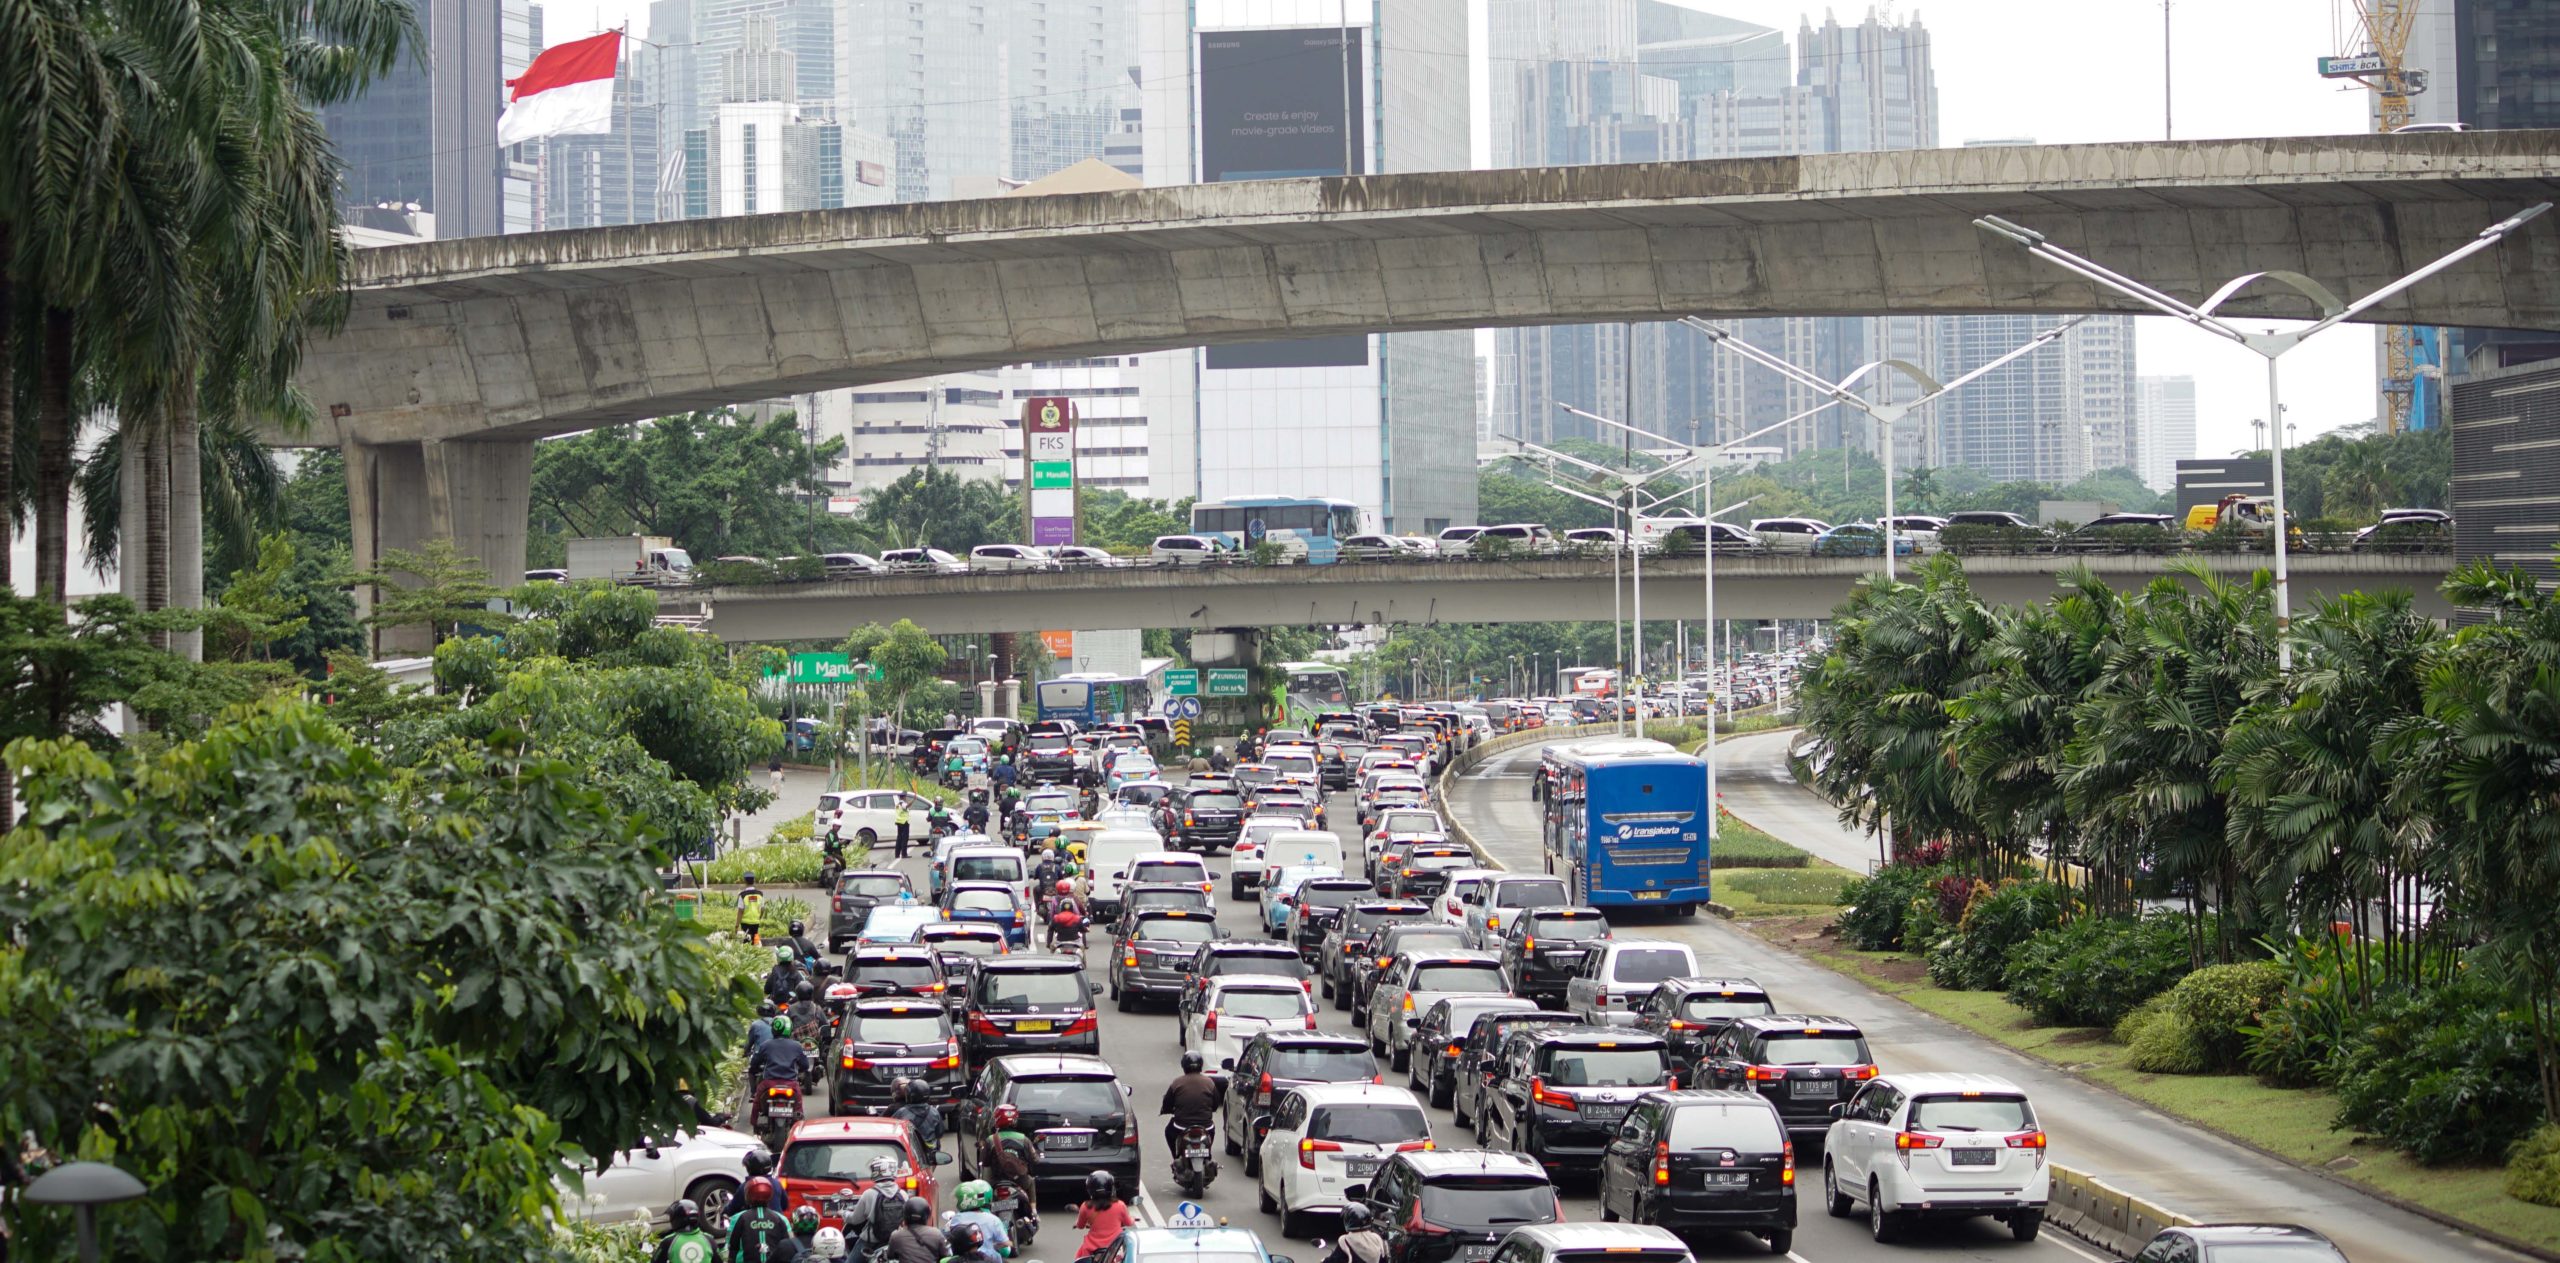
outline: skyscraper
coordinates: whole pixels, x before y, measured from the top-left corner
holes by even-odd
[[[2136,412],[2138,471],[2145,485],[2163,493],[2175,487],[2177,461],[2195,457],[2197,408],[2194,379],[2188,376],[2138,376]]]
[[[550,229],[597,227],[652,222],[659,218],[655,188],[660,160],[658,125],[661,110],[650,100],[650,84],[639,72],[640,59],[630,57],[614,87],[612,129],[604,134],[550,137],[543,165],[545,178],[544,227]]]
[[[531,166],[496,147],[496,121],[504,106],[504,79],[518,72],[540,48],[540,32],[530,0],[414,0],[424,55],[403,58],[358,99],[321,110],[321,121],[341,161],[343,204],[414,203],[434,215],[440,238],[489,235],[532,227]]]
[[[1920,427],[1921,459],[1932,465],[1966,465],[1998,479],[2070,483],[2097,469],[2139,465],[2132,317],[2103,315],[2084,321],[2055,343],[1972,382],[1922,414],[1913,424]],[[2057,321],[2038,315],[1999,315],[1940,318],[1936,376],[1947,381],[2021,345]]]

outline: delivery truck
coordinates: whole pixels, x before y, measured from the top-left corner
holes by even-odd
[[[567,542],[568,577],[572,581],[601,578],[621,583],[655,587],[687,586],[693,582],[693,566],[688,553],[663,536],[628,535],[615,537],[573,538]]]

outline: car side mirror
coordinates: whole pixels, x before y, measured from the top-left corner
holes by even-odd
[[[1342,1194],[1346,1202],[1363,1202],[1367,1200],[1370,1190],[1369,1186],[1365,1184],[1355,1184],[1347,1187]]]
[[[643,1141],[643,1152],[647,1158],[654,1160],[662,1157],[661,1151],[654,1141]]]
[[[1223,1071],[1232,1072],[1236,1069],[1236,1062],[1234,1058],[1230,1057],[1221,1059],[1220,1067]]]

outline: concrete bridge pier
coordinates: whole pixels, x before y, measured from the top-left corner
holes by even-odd
[[[432,539],[450,538],[462,553],[485,564],[490,582],[506,588],[521,581],[525,567],[532,440],[506,438],[368,443],[349,436],[339,444],[346,463],[355,568],[370,571],[388,550],[422,551]],[[432,648],[425,628],[390,628],[376,633],[376,653],[428,653]],[[373,591],[360,585],[355,591],[359,618],[372,613]]]

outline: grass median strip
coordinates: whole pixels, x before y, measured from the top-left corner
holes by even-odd
[[[1772,936],[1815,962],[1975,1033],[2238,1142],[2533,1249],[2547,1257],[2560,1256],[2560,1209],[2535,1205],[2505,1196],[2503,1167],[2427,1167],[2352,1131],[2331,1127],[2338,1103],[2328,1091],[2271,1087],[2248,1075],[2178,1075],[2145,1073],[2129,1067],[2130,1050],[2100,1028],[2034,1026],[2001,992],[1945,990],[1928,984],[1916,959],[1902,953],[1848,950],[1827,937],[1811,940]]]

